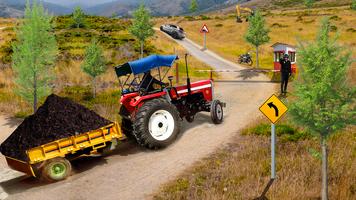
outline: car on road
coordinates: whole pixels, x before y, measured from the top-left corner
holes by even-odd
[[[184,29],[178,26],[171,24],[165,24],[160,27],[160,29],[161,31],[166,33],[172,37],[172,38],[181,40],[185,38],[185,34]]]

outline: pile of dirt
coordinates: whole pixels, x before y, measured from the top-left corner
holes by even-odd
[[[100,128],[104,126],[108,125],[112,122],[103,118],[94,112],[81,105],[74,102],[67,98],[63,98],[53,94],[48,96],[44,104],[40,107],[38,109],[36,113],[26,118],[14,132],[0,145],[0,152],[6,156],[22,160],[27,161],[26,150],[60,139],[83,133]]]

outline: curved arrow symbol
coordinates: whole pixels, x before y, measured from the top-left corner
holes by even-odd
[[[279,111],[276,105],[273,104],[273,102],[271,102],[267,104],[269,107],[274,109],[275,111],[275,116],[278,117],[279,115]]]

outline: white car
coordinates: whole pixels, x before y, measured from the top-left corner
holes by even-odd
[[[181,40],[185,38],[185,34],[184,29],[178,26],[171,24],[165,24],[160,27],[160,30],[170,35],[172,38]]]

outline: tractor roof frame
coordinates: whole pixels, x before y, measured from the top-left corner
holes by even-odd
[[[115,71],[119,79],[119,82],[122,90],[124,90],[124,86],[125,86],[133,73],[134,77],[133,82],[132,80],[130,84],[128,84],[129,88],[133,88],[132,87],[138,77],[136,76],[140,74],[145,74],[145,75],[142,80],[148,75],[146,73],[151,71],[153,69],[158,69],[158,72],[160,81],[161,81],[165,78],[173,64],[178,58],[178,56],[176,55],[152,55],[135,61],[129,62],[119,66],[115,67]],[[168,67],[168,69],[164,75],[165,76],[161,77],[160,68],[163,67]],[[120,80],[120,77],[124,77],[125,76],[127,77],[123,84]],[[141,86],[142,81],[141,81],[139,85],[140,88]],[[153,81],[151,80],[150,84]]]

